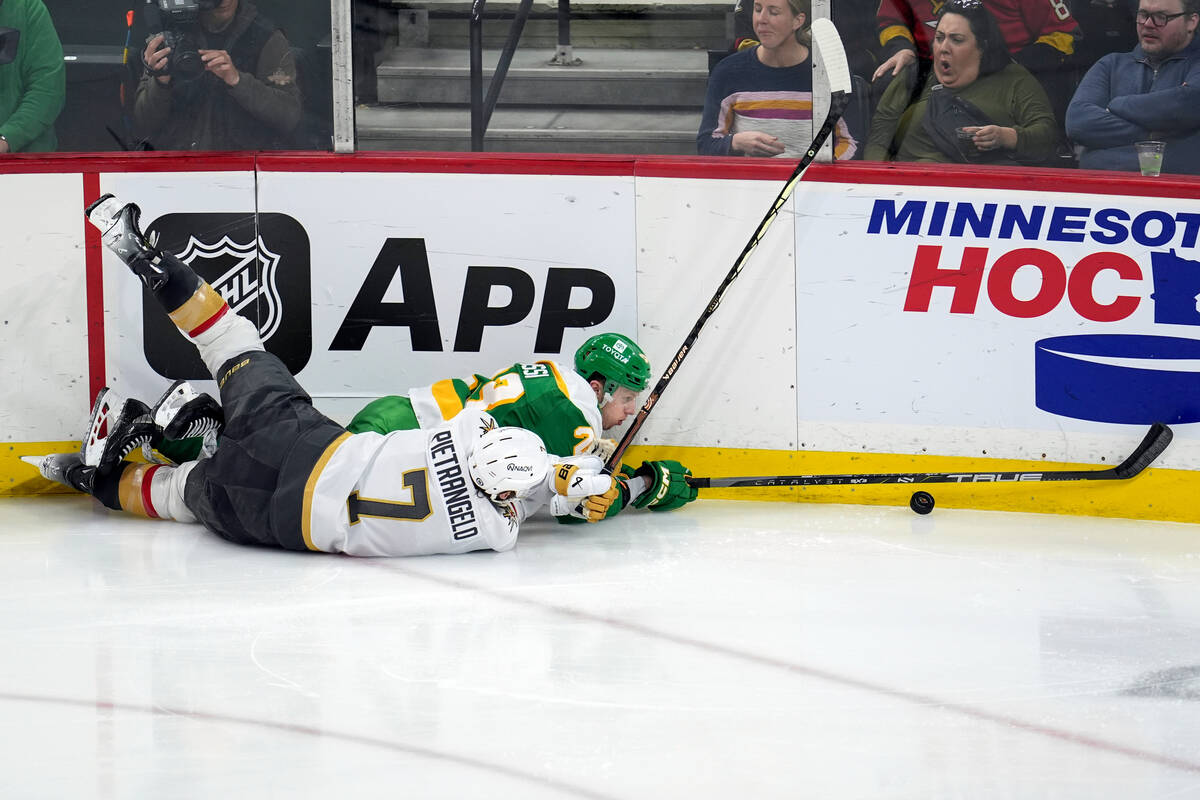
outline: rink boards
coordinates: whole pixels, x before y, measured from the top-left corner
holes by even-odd
[[[326,412],[343,422],[371,398],[444,377],[501,367],[530,355],[565,361],[586,335],[605,330],[627,331],[647,349],[657,374],[676,352],[776,196],[793,165],[695,159],[492,155],[333,156],[319,155],[176,157],[153,155],[25,160],[3,165],[0,231],[10,289],[3,298],[5,451],[0,477],[8,494],[46,489],[15,456],[65,446],[80,435],[91,395],[103,384],[135,396],[153,397],[174,377],[200,378],[199,363],[120,264],[103,252],[81,215],[85,204],[106,191],[139,203],[147,225],[248,316]],[[934,176],[912,167],[851,164],[811,168],[715,312],[643,429],[629,458],[676,456],[700,476],[968,470],[1013,473],[1063,466],[1110,466],[1127,454],[1154,420],[1172,423],[1177,438],[1155,468],[1134,481],[1029,487],[1018,482],[938,487],[938,505],[1200,521],[1195,497],[1200,415],[1200,267],[1195,259],[1200,213],[1195,182],[1072,172],[941,169]],[[911,492],[893,486],[714,491],[711,496],[898,504]]]

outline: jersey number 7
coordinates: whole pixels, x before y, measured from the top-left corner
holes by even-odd
[[[433,512],[430,504],[426,469],[419,469],[403,473],[403,485],[411,491],[412,501],[406,502],[361,498],[357,491],[350,494],[347,500],[350,525],[358,524],[360,517],[370,517],[414,521],[425,520]]]

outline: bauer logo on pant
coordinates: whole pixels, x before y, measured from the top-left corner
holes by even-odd
[[[257,230],[252,213],[166,214],[147,226],[147,235],[158,234],[158,246],[178,256],[219,292],[234,311],[256,323],[266,349],[280,358],[294,375],[304,368],[311,354],[311,327],[310,257],[308,235],[297,220],[282,213],[259,213]],[[169,319],[164,317],[149,295],[143,301],[144,352],[151,367],[166,378],[195,380],[207,377],[207,371],[190,343],[173,334]]]

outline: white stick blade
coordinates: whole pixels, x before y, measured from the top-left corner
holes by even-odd
[[[852,92],[851,76],[842,41],[835,26],[829,19],[819,18],[813,21],[811,29],[813,41],[819,54],[827,74],[831,93],[844,92],[848,94]]]

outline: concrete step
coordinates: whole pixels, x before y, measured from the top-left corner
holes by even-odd
[[[648,14],[636,16],[573,12],[570,22],[570,43],[575,47],[606,47],[632,49],[714,49],[727,46],[730,39],[724,13],[713,14],[711,18],[666,18],[661,14]],[[430,47],[466,48],[469,36],[468,17],[432,12],[429,18],[429,43]],[[520,41],[521,47],[555,48],[558,40],[557,18],[531,15],[522,30]],[[484,17],[483,38],[485,48],[502,48],[509,34],[512,17],[508,16]]]
[[[575,47],[717,49],[726,47],[732,36],[732,0],[720,0],[710,3],[678,2],[631,3],[572,0],[569,13],[570,44]],[[376,0],[377,5],[360,5],[356,11],[356,23],[385,32],[391,43],[461,49],[467,48],[471,3],[460,0]],[[522,46],[554,48],[558,43],[558,2],[533,2],[521,36]],[[517,2],[491,0],[485,5],[482,29],[485,48],[503,47],[519,7]]]
[[[583,48],[573,50],[578,66],[551,65],[552,49],[520,48],[515,52],[499,97],[498,104],[651,107],[702,109],[708,72],[706,51],[660,49],[624,50]],[[469,56],[466,50],[396,48],[386,54],[376,68],[378,98],[381,103],[438,103],[468,104],[470,100]],[[500,53],[494,49],[483,54],[485,96]]]
[[[535,108],[500,108],[493,114],[485,139],[484,151],[507,152],[585,153],[695,155],[701,111],[661,110],[647,111],[562,107],[557,109]],[[384,106],[359,107],[356,112],[357,148],[368,150],[470,151],[470,112],[464,108],[427,108]]]

